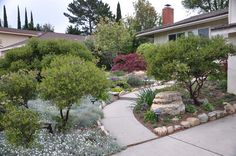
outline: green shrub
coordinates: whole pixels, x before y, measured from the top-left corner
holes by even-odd
[[[215,109],[213,105],[210,103],[204,103],[202,106],[202,108],[206,111],[213,111]]]
[[[119,92],[123,91],[123,89],[119,87],[116,87],[111,89],[113,93],[114,92]]]
[[[195,106],[191,104],[187,104],[186,106],[185,104],[185,111],[189,113],[195,113],[197,110]]]
[[[84,96],[90,95],[99,99],[103,99],[107,97],[107,88],[109,87],[107,79],[104,72],[98,68],[91,62],[85,61],[81,59],[77,56],[70,55],[64,56],[55,57],[48,68],[45,68],[41,71],[44,78],[40,84],[39,89],[41,97],[45,100],[49,100],[57,106],[60,112],[60,116],[62,124],[62,127],[66,127],[67,122],[69,118],[69,113],[71,108],[73,104],[78,103],[79,100]],[[62,111],[65,110],[65,113]]]
[[[112,87],[119,87],[125,89],[129,89],[130,87],[130,86],[126,81],[122,80],[117,80],[119,81],[113,81],[112,83]]]
[[[6,93],[6,94],[8,97],[14,104],[26,106],[24,107],[28,108],[27,102],[29,101],[27,100],[34,99],[36,96],[36,85],[37,87],[36,73],[32,71],[25,71],[21,70],[19,71],[14,73],[10,73],[1,77],[0,84],[0,91]]]
[[[124,76],[125,74],[125,72],[123,71],[113,71],[112,74],[116,76]]]
[[[156,91],[153,90],[149,88],[150,89],[145,89],[141,91],[138,95],[137,105],[138,103],[138,105],[142,105],[147,104],[150,108],[152,104],[156,94]]]
[[[147,122],[152,122],[153,123],[157,120],[156,115],[153,111],[149,110],[150,111],[146,111],[144,115],[144,121]]]
[[[140,78],[134,75],[132,75],[128,77],[127,83],[132,87],[139,87],[143,85],[144,85],[144,81]]]
[[[3,120],[3,124],[8,142],[13,145],[18,146],[30,147],[34,142],[37,137],[37,131],[39,128],[39,119],[37,113],[34,112],[28,109],[22,109],[11,106],[10,105],[7,109],[7,113],[4,115]]]

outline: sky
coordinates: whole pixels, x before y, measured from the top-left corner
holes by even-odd
[[[63,15],[64,12],[68,12],[67,9],[68,4],[74,0],[0,0],[0,18],[3,19],[3,5],[7,6],[6,7],[8,19],[8,25],[11,27],[16,28],[17,22],[17,7],[19,4],[21,16],[21,20],[22,26],[24,23],[24,9],[27,8],[28,14],[28,21],[30,18],[30,11],[32,11],[34,19],[34,24],[42,24],[49,23],[53,25],[55,29],[55,32],[59,32],[64,33],[66,28],[69,24],[68,18]],[[196,14],[185,9],[184,8],[181,3],[181,0],[148,0],[155,8],[158,13],[161,13],[163,8],[165,4],[170,4],[174,9],[174,21],[176,22]],[[104,2],[108,3],[111,9],[114,14],[116,13],[116,8],[118,1],[120,2],[121,7],[122,17],[126,17],[127,15],[131,16],[134,12],[133,4],[136,0],[101,0]]]

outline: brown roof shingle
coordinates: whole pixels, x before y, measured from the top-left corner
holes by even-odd
[[[37,36],[42,34],[43,33],[38,31],[24,30],[20,29],[8,28],[0,27],[0,32],[3,33],[8,33],[17,34],[29,36]]]

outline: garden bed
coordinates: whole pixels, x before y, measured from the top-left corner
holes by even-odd
[[[226,102],[230,104],[236,104],[236,96],[225,92],[225,91],[216,84],[212,82],[207,82],[203,89],[202,90],[200,98],[203,99],[200,101],[207,103],[206,105],[196,106],[189,103],[188,104],[189,100],[188,94],[184,89],[179,86],[175,86],[166,88],[164,89],[158,90],[155,92],[168,91],[172,91],[174,90],[180,92],[182,96],[184,103],[186,107],[186,113],[173,116],[175,115],[163,115],[158,117],[158,121],[156,120],[149,121],[145,120],[145,114],[148,110],[150,108],[144,110],[140,109],[138,105],[135,107],[134,111],[134,115],[139,122],[152,131],[156,133],[157,133],[157,128],[160,127],[164,128],[172,127],[175,129],[174,127],[177,126],[182,126],[174,130],[175,132],[181,130],[188,128],[181,125],[181,122],[188,120],[191,118],[198,119],[199,114],[200,115],[205,114],[209,117],[207,121],[211,121],[228,115],[233,113],[228,113],[226,109],[225,111],[225,105],[222,103]],[[216,116],[212,118],[208,116],[209,115],[212,115],[212,113],[216,115]],[[156,116],[150,117],[150,115],[149,114],[149,118],[157,118]],[[204,122],[199,122],[202,123]]]

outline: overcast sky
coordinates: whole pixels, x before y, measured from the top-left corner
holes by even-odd
[[[68,19],[63,15],[63,12],[67,12],[67,7],[69,3],[73,1],[74,0],[0,0],[0,18],[3,19],[3,5],[7,6],[6,7],[8,18],[8,22],[9,26],[15,28],[17,23],[17,5],[19,5],[21,14],[21,20],[22,26],[24,23],[24,10],[26,6],[28,13],[28,19],[30,19],[30,11],[34,12],[33,13],[34,19],[34,24],[39,23],[41,24],[48,23],[52,24],[55,28],[55,32],[60,32],[64,33],[66,29],[67,25],[69,25]],[[190,16],[194,15],[194,13],[191,13],[182,7],[181,0],[149,0],[151,3],[155,8],[158,13],[161,13],[162,9],[163,8],[165,4],[171,4],[172,6],[175,10],[175,14],[174,18],[175,22],[183,19]],[[103,0],[103,2],[105,2],[109,4],[114,14],[116,13],[116,8],[118,1],[120,2],[122,14],[122,17],[125,17],[127,15],[133,15],[134,10],[133,6],[133,2],[135,2],[135,0]]]

